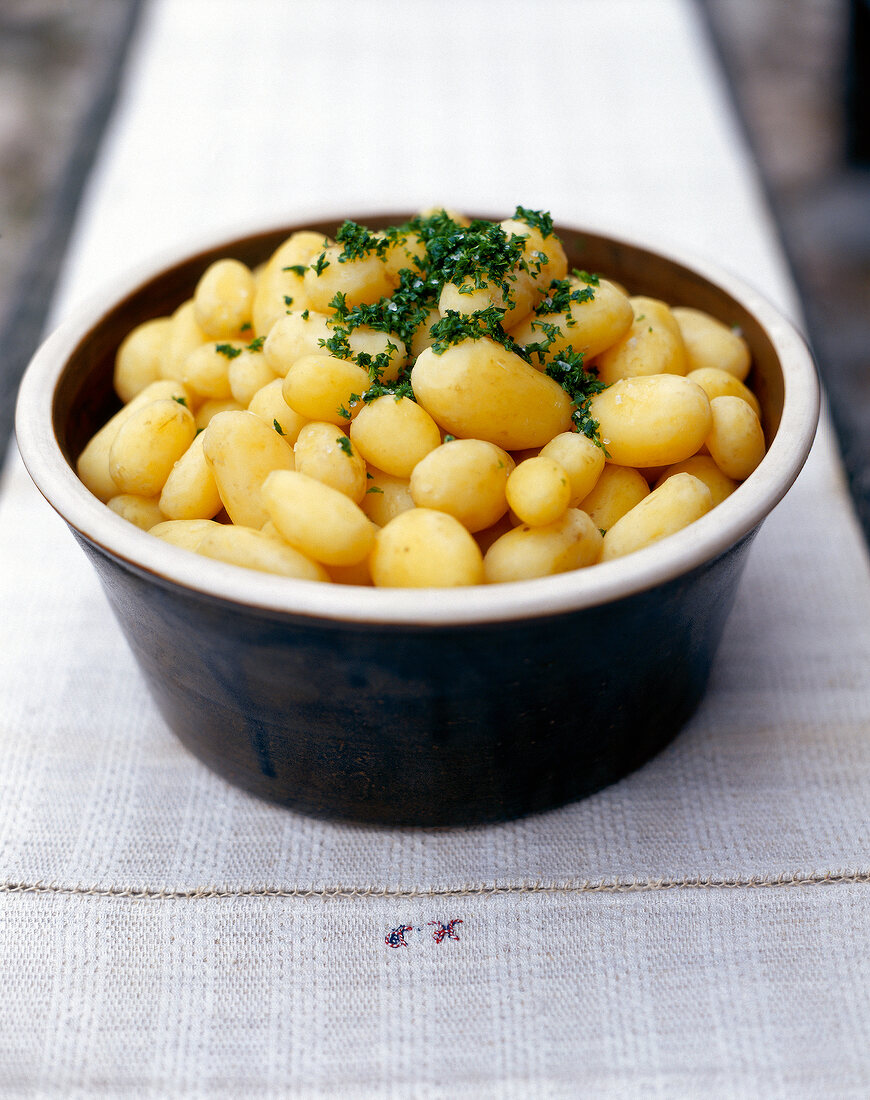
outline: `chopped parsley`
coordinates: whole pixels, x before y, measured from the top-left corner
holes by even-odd
[[[337,437],[336,441],[339,445],[341,449],[347,457],[352,458],[353,456],[353,451],[350,439],[346,435],[342,435]]]
[[[597,287],[600,285],[600,276],[597,274],[591,274],[583,270],[573,269],[572,272],[575,278],[590,285]]]
[[[337,258],[339,263],[344,263],[363,258],[373,253],[382,258],[390,246],[391,242],[387,237],[380,237],[372,233],[366,228],[351,220],[345,220],[339,228],[336,234],[336,243],[343,246]]]
[[[252,326],[251,322],[247,321],[240,326],[240,332],[246,332],[252,330]]]
[[[281,425],[276,418],[273,421],[273,426],[275,431],[281,436],[285,436],[286,434]]]
[[[545,238],[552,235],[554,226],[552,217],[549,213],[542,211],[535,211],[518,205],[514,214],[514,219],[522,221],[530,227],[539,231],[541,236]]]
[[[291,265],[283,268],[282,270],[291,272],[299,276],[304,276],[307,269],[307,265]]]
[[[254,352],[261,352],[265,341],[265,336],[258,336],[251,343],[247,345],[247,350]]]
[[[319,277],[325,269],[329,266],[329,262],[326,258],[326,254],[324,250],[320,255],[316,261],[309,266]]]
[[[292,304],[294,299],[290,296],[284,295],[283,299],[285,306],[289,308]]]
[[[604,447],[600,437],[598,423],[589,413],[589,403],[594,395],[603,391],[607,387],[595,374],[586,371],[583,366],[583,354],[570,347],[559,353],[556,357],[545,369],[545,373],[559,383],[576,405],[571,417],[574,430],[586,436],[604,451]]]
[[[186,398],[183,396],[173,396],[172,400],[173,400],[185,408],[188,408],[188,404]]]
[[[383,494],[383,489],[379,487],[375,486],[367,487],[366,493],[369,494],[375,493],[376,494]]]
[[[241,355],[242,349],[231,344],[225,343],[216,345],[215,351],[229,359],[233,359]]]

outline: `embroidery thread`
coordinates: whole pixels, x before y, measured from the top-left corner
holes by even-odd
[[[427,927],[435,926],[431,936],[436,944],[441,944],[445,938],[458,941],[460,937],[455,930],[456,925],[465,922],[460,918],[455,918],[445,923],[439,920],[432,920],[427,923]],[[399,925],[389,931],[385,937],[385,945],[392,948],[406,947],[410,946],[404,936],[413,931],[423,932],[424,928],[407,925]]]

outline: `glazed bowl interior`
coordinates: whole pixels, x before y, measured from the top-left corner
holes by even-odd
[[[252,266],[264,260],[293,230],[307,227],[333,235],[339,221],[325,219],[249,233],[173,258],[134,278],[111,300],[101,298],[65,325],[39,351],[21,387],[17,428],[22,455],[38,487],[75,530],[114,556],[170,584],[180,584],[250,606],[333,619],[402,624],[439,625],[494,621],[553,614],[599,604],[658,585],[719,555],[755,529],[792,483],[809,452],[818,414],[818,393],[812,360],[801,337],[760,294],[733,277],[702,262],[668,254],[592,231],[556,226],[571,264],[621,281],[629,291],[704,310],[742,331],[752,350],[753,368],[749,381],[761,403],[769,452],[757,470],[732,496],[688,528],[625,559],[554,577],[464,590],[400,590],[355,588],[351,600],[345,587],[277,578],[198,558],[143,533],[110,512],[87,492],[74,473],[75,461],[88,439],[120,405],[112,389],[113,358],[124,336],[139,322],[168,314],[190,296],[201,272],[215,259],[231,255]],[[375,230],[405,220],[407,214],[380,214],[355,218]]]

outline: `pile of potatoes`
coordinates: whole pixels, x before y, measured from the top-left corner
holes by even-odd
[[[85,486],[120,516],[170,543],[225,562],[300,579],[393,587],[453,586],[521,580],[564,572],[630,554],[690,524],[724,499],[757,467],[765,452],[758,400],[745,383],[752,364],[741,334],[703,312],[633,295],[603,276],[571,273],[558,238],[520,220],[500,222],[505,233],[521,235],[525,260],[505,283],[446,284],[406,346],[396,335],[361,326],[349,333],[350,358],[340,358],[324,346],[336,327],[332,307],[338,290],[348,307],[387,300],[399,284],[399,272],[426,257],[422,241],[411,232],[378,252],[340,262],[340,247],[316,232],[296,232],[253,272],[236,259],[220,259],[204,270],[193,295],[170,316],[147,321],[131,331],[118,350],[113,383],[124,407],[87,443],[76,468]],[[606,386],[587,406],[598,427],[598,441],[574,429],[575,403],[544,368],[571,347]],[[435,348],[429,326],[452,310],[469,314],[493,305],[503,310],[504,342],[485,336]],[[389,361],[380,381],[409,380],[412,389],[361,400],[371,382],[366,355]],[[549,292],[555,279],[588,292],[556,313]],[[529,362],[515,350],[539,343],[546,330],[549,345]]]

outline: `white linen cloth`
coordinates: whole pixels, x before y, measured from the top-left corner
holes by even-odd
[[[866,550],[852,514],[826,419],[804,474],[758,535],[700,712],[671,746],[635,775],[576,805],[506,825],[462,830],[374,829],[312,821],[234,790],[188,755],[157,716],[88,563],[13,457],[0,490],[0,604],[2,611],[0,827],[0,1095],[528,1097],[533,1096],[866,1096],[870,1065],[870,862],[867,797],[870,786],[870,577]],[[679,0],[547,3],[281,3],[277,0],[163,0],[147,9],[118,110],[77,227],[54,317],[156,248],[238,222],[290,219],[304,208],[409,208],[434,203],[510,214],[517,203],[550,209],[559,220],[655,234],[741,272],[794,316],[793,289],[695,9]]]

